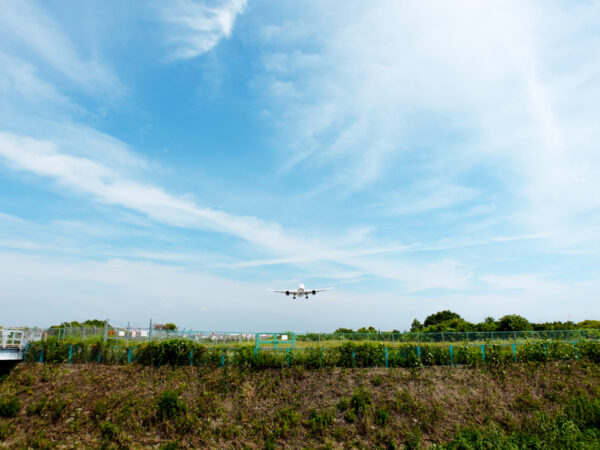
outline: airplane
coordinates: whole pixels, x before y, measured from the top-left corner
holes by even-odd
[[[315,295],[316,293],[333,289],[333,288],[316,289],[310,290],[312,289],[306,289],[304,284],[299,283],[297,290],[289,291],[291,290],[275,290],[269,289],[270,291],[284,294],[287,296],[292,295],[295,300],[297,295],[301,297],[304,296],[308,299],[309,294]]]

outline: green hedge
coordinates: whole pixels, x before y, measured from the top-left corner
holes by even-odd
[[[25,362],[76,363],[91,363],[116,364],[135,363],[148,366],[172,365],[177,366],[187,365],[216,367],[230,365],[253,369],[301,366],[309,368],[336,367],[409,367],[440,365],[501,365],[514,362],[515,356],[512,345],[489,344],[482,346],[457,345],[452,347],[433,345],[405,345],[387,348],[382,343],[368,342],[361,343],[347,342],[337,347],[329,348],[285,349],[274,350],[262,349],[257,350],[251,346],[215,348],[206,346],[184,339],[173,339],[164,341],[144,343],[134,347],[128,347],[109,345],[99,342],[91,344],[68,344],[51,341],[30,343],[25,354]],[[600,362],[600,343],[596,341],[577,342],[534,341],[515,345],[516,359],[520,362],[536,362],[579,359]]]

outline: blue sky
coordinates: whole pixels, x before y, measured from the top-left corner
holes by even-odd
[[[182,0],[170,2],[7,1],[0,11],[0,325],[49,325],[65,320],[108,318],[115,324],[175,321],[180,327],[211,330],[329,330],[370,325],[383,330],[408,328],[413,319],[447,308],[474,322],[515,312],[536,321],[597,319],[600,315],[600,105],[600,2],[594,1],[416,2],[294,2],[237,0],[214,2]],[[267,288],[284,289],[299,284],[336,289],[306,301],[296,301],[267,292]]]

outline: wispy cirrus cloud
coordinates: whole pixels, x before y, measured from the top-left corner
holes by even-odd
[[[267,107],[287,144],[281,152],[284,170],[317,175],[322,180],[317,191],[358,192],[393,186],[400,196],[413,197],[398,213],[434,211],[462,201],[477,191],[484,200],[492,193],[504,200],[502,214],[515,226],[537,234],[553,228],[576,229],[579,214],[590,214],[600,207],[599,200],[584,193],[600,191],[599,179],[593,175],[600,170],[598,112],[591,99],[600,94],[600,64],[591,50],[598,45],[597,4],[584,2],[567,11],[558,4],[543,5],[535,1],[508,1],[490,6],[473,0],[454,4],[433,0],[412,4],[393,1],[375,4],[348,1],[346,9],[333,13],[334,6],[318,3],[295,13],[302,18],[263,28],[263,72],[257,76],[256,85],[271,99]],[[419,180],[433,181],[434,189],[424,193]]]
[[[162,19],[166,24],[166,38],[171,48],[170,58],[174,60],[183,60],[195,58],[209,51],[218,44],[221,39],[228,38],[232,33],[237,16],[243,13],[247,5],[247,0],[228,0],[217,2],[201,2],[190,0],[178,0],[167,5],[162,3],[158,6]]]
[[[15,55],[31,55],[40,65],[44,64],[63,76],[73,85],[93,94],[111,97],[122,94],[125,90],[119,79],[107,65],[95,58],[84,56],[74,43],[64,32],[60,25],[40,6],[35,2],[30,0],[5,2],[0,10],[0,48],[6,52]]]
[[[159,223],[171,226],[220,233],[233,236],[255,246],[255,250],[267,255],[278,255],[275,260],[260,261],[255,265],[288,264],[294,265],[318,262],[350,267],[375,276],[400,281],[411,291],[425,290],[433,288],[462,289],[470,284],[471,272],[456,261],[447,260],[436,263],[410,263],[399,260],[382,260],[378,255],[404,251],[406,246],[390,247],[389,243],[379,249],[376,245],[368,244],[363,230],[338,237],[308,237],[292,231],[285,230],[277,223],[267,222],[255,217],[238,215],[201,206],[192,200],[170,194],[159,186],[138,181],[127,171],[120,173],[118,165],[107,166],[97,159],[63,152],[56,143],[7,133],[0,133],[0,155],[11,168],[54,180],[61,186],[80,194],[90,195],[100,203],[126,208],[149,217]]]

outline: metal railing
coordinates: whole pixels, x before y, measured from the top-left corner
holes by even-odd
[[[25,339],[25,332],[22,330],[2,329],[1,332],[0,348],[5,349],[20,349],[24,348],[26,342]]]

